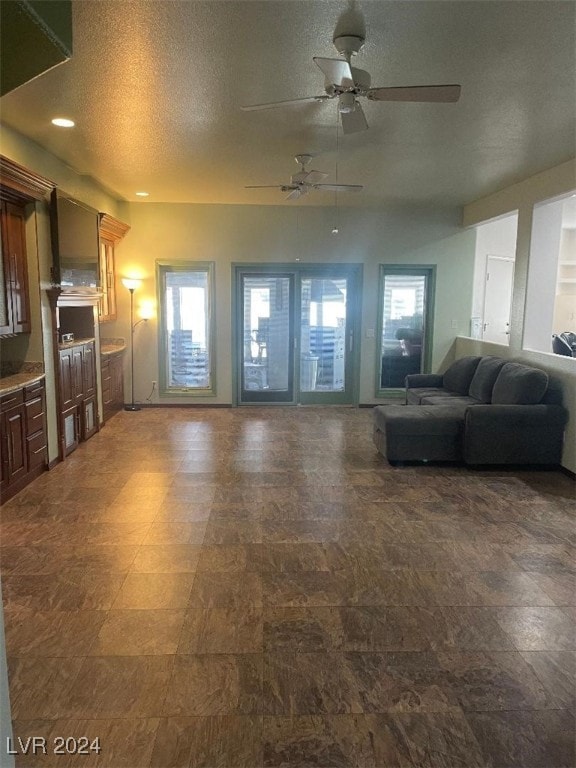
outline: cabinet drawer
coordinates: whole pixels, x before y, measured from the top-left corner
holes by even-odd
[[[44,391],[44,381],[39,381],[35,383],[28,385],[24,388],[24,397],[25,401],[32,400],[42,395]]]
[[[23,389],[20,389],[5,395],[0,398],[0,411],[5,412],[11,408],[24,402],[24,394]]]
[[[43,430],[44,424],[44,406],[43,397],[40,396],[25,403],[27,434],[32,435],[41,430]]]
[[[44,432],[42,432],[35,436],[27,439],[27,446],[28,468],[29,471],[46,463],[47,453],[47,447],[46,436]]]

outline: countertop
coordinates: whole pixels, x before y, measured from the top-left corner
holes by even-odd
[[[0,396],[5,395],[31,384],[32,384],[45,379],[45,373],[20,373],[0,378]]]
[[[106,356],[122,352],[127,348],[125,343],[120,344],[120,343],[117,344],[107,343],[105,344],[101,344],[100,350],[101,356]]]
[[[94,337],[89,337],[85,338],[77,338],[73,341],[67,342],[61,342],[57,345],[59,350],[65,349],[77,346],[87,343],[95,341]]]

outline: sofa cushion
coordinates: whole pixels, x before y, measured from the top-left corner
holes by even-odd
[[[465,408],[440,407],[436,406],[392,406],[377,406],[374,410],[374,424],[373,439],[379,451],[390,461],[456,461],[461,459]]]
[[[463,395],[468,395],[470,384],[480,361],[482,357],[477,357],[467,356],[459,359],[452,363],[443,375],[443,385],[445,389]]]
[[[455,396],[443,389],[435,388],[408,388],[406,391],[407,404],[412,405],[417,405],[421,403],[423,398],[428,396],[439,397],[450,399],[450,398]]]
[[[527,405],[539,403],[545,395],[548,385],[548,376],[544,371],[526,366],[518,363],[506,363],[500,371],[493,388],[492,399],[492,404],[508,404]]]
[[[486,356],[480,360],[470,384],[469,395],[479,401],[485,403],[491,403],[493,388],[500,371],[507,361],[504,359],[492,356]]]
[[[425,396],[420,401],[420,405],[430,405],[447,407],[454,406],[468,406],[482,404],[479,400],[469,396],[459,396],[455,395],[447,398],[440,396]]]

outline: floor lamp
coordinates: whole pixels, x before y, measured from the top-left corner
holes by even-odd
[[[137,279],[125,278],[122,281],[123,285],[129,290],[130,294],[130,356],[131,378],[131,402],[123,407],[125,411],[137,411],[141,410],[141,406],[134,402],[134,327],[134,290],[140,286],[141,281]]]

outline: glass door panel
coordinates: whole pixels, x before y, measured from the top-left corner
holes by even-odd
[[[303,277],[301,281],[300,392],[344,392],[346,384],[345,364],[347,304],[347,278],[324,279],[315,277]]]
[[[241,300],[242,340],[240,396],[240,402],[293,402],[294,395],[293,388],[293,285],[293,275],[242,274],[241,279]]]
[[[428,286],[428,275],[426,271],[418,274],[414,271],[406,270],[402,273],[399,269],[393,273],[384,273],[382,285],[381,350],[380,389],[405,387],[405,377],[409,374],[419,373],[423,370],[424,352],[425,319],[427,310]]]

